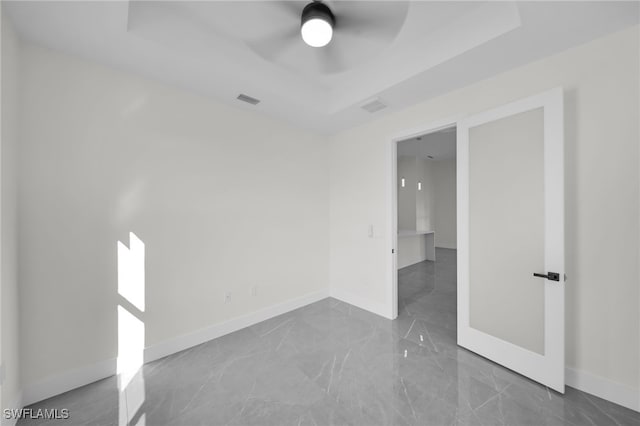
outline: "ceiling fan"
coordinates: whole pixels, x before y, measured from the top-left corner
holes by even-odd
[[[321,1],[313,1],[306,5],[302,12],[301,21],[301,34],[302,38],[306,44],[312,47],[324,47],[331,41],[335,24],[335,17],[331,10],[326,4]]]
[[[401,29],[407,15],[408,3],[404,1],[326,1],[315,0],[310,2],[292,1],[267,1],[268,7],[279,9],[282,13],[278,14],[280,22],[269,22],[270,27],[275,27],[273,31],[248,44],[252,50],[267,60],[276,62],[287,51],[297,47],[296,53],[307,55],[302,49],[310,50],[316,55],[322,72],[331,73],[342,71],[352,66],[358,57],[357,52],[363,44],[369,46],[374,42],[382,48],[393,41]]]

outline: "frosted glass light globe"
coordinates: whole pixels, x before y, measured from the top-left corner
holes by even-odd
[[[312,47],[322,47],[327,45],[332,40],[333,29],[331,24],[323,19],[317,18],[307,20],[302,26],[301,31],[302,38],[305,43]]]

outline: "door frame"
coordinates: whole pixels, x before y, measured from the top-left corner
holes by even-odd
[[[562,184],[549,186],[548,175],[545,169],[545,202],[554,202],[564,222],[564,144],[548,150],[547,143],[548,135],[558,135],[564,139],[564,122],[563,87],[557,87],[548,91],[493,107],[489,106],[484,112],[473,113],[465,112],[455,116],[435,121],[425,125],[402,132],[390,138],[387,155],[389,159],[387,182],[387,211],[389,212],[387,230],[389,236],[387,249],[391,256],[387,279],[387,288],[388,302],[386,316],[390,319],[396,319],[398,315],[397,249],[398,245],[397,226],[397,144],[403,140],[455,126],[457,134],[456,172],[457,202],[457,254],[458,266],[457,270],[458,312],[467,308],[466,319],[468,325],[468,294],[460,298],[461,290],[465,277],[460,274],[465,259],[463,252],[468,252],[468,241],[464,240],[463,234],[468,235],[468,179],[468,175],[461,175],[460,128],[463,121],[493,114],[500,111],[512,110],[542,103],[545,108],[545,151],[544,156],[545,168],[550,167],[555,176],[560,176]],[[547,371],[536,370],[533,374],[527,374],[532,380],[549,382],[550,376],[562,377],[562,382],[548,386],[564,393],[565,349],[564,344],[556,350],[552,357],[563,361]],[[552,325],[545,321],[545,348],[549,348],[549,339],[564,339],[564,316]],[[564,306],[564,287],[561,295],[553,288],[553,284],[547,281],[545,285],[545,307],[552,305]],[[559,228],[549,227],[545,219],[545,237],[553,241],[559,239],[561,248],[564,252],[564,223]],[[545,252],[545,268],[562,273],[560,285],[564,286],[565,264],[557,265],[549,261]],[[473,345],[461,344],[468,343],[468,337],[461,330],[462,323],[458,320],[457,331],[457,344],[473,351]],[[504,357],[502,354],[493,360],[509,368],[503,361],[513,358],[513,352]],[[555,119],[548,120],[549,114],[555,114]],[[511,366],[516,369],[522,366],[517,363]],[[553,195],[546,192],[553,186]],[[460,187],[463,182],[466,188]]]
[[[564,283],[565,270],[564,247],[564,131],[563,88],[555,88],[550,90],[471,115],[460,121],[457,134],[457,231],[458,259],[457,276],[458,304],[457,344],[558,391],[564,393],[565,346]],[[460,131],[461,128],[469,128],[536,109],[544,107],[544,204],[545,271],[558,271],[561,278],[559,282],[546,280],[540,284],[545,286],[544,298],[545,314],[544,334],[545,350],[543,355],[525,349],[470,327],[469,308],[469,218],[468,131]]]
[[[463,117],[463,115],[457,115],[429,123],[398,134],[392,137],[388,146],[389,152],[389,175],[387,179],[388,186],[387,190],[388,196],[387,210],[389,213],[389,221],[387,225],[387,231],[390,236],[387,249],[387,253],[391,254],[391,259],[387,281],[387,293],[389,296],[390,304],[387,308],[387,317],[392,320],[397,318],[398,314],[398,286],[397,279],[398,267],[397,258],[398,236],[397,187],[397,146],[399,142],[429,133],[433,133],[447,128],[458,127],[458,123]]]

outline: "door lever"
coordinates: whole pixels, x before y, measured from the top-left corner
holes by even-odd
[[[552,281],[560,281],[559,273],[551,272],[547,273],[549,274],[533,273],[533,276],[543,278],[545,278]]]

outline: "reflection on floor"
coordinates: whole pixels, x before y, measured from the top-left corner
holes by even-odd
[[[390,321],[330,298],[149,364],[144,366],[145,400],[138,412],[129,414],[128,424],[165,425],[452,425],[640,425],[640,414],[569,388],[564,397],[456,346],[455,341],[455,250],[437,249],[437,263],[424,262],[402,269],[399,273],[400,316],[396,321]],[[118,425],[118,396],[115,378],[109,378],[37,404],[31,408],[69,408],[70,420],[59,420],[47,424]],[[31,420],[19,424],[46,424]]]

